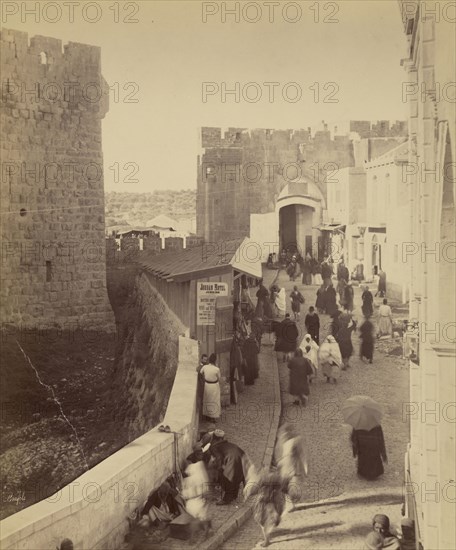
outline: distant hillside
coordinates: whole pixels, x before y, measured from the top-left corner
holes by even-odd
[[[130,225],[146,225],[147,221],[158,215],[163,214],[169,216],[177,221],[187,220],[196,217],[196,190],[187,189],[178,191],[166,190],[157,191],[149,193],[107,192],[105,195],[105,204],[106,226],[129,224]]]

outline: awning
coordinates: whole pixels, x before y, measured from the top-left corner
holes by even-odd
[[[243,273],[251,277],[258,278],[258,279],[262,278],[262,267],[261,262],[262,250],[261,246],[247,236],[236,251],[230,263],[233,268],[234,269]]]
[[[321,224],[315,228],[321,231],[327,231],[331,232],[335,231],[344,232],[346,227],[346,225],[342,224]]]
[[[368,229],[369,233],[382,234],[386,234],[386,226],[368,226]]]
[[[159,230],[170,230],[175,231],[170,228],[162,228],[155,226],[150,227],[136,226],[124,226],[121,228],[116,230],[114,229],[108,228],[108,230],[116,231],[116,235],[123,235],[134,232],[140,234],[142,233],[155,232]]]

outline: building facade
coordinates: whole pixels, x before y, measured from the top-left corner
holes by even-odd
[[[419,349],[410,365],[410,403],[405,406],[405,420],[411,419],[410,447],[406,460],[406,490],[408,514],[416,516],[424,548],[456,548],[455,500],[456,442],[454,407],[456,394],[455,375],[455,299],[456,281],[455,258],[455,183],[456,105],[454,98],[456,55],[454,12],[448,11],[448,4],[417,0],[399,2],[404,28],[408,41],[408,52],[402,62],[405,72],[403,91],[410,110],[409,120],[410,146],[406,179],[412,215],[409,240],[404,243],[403,258],[410,261],[411,290],[410,303],[410,318],[417,320],[415,337],[419,344]]]
[[[339,170],[337,180],[328,186],[328,209],[327,220],[332,224],[339,224],[331,230],[332,256],[335,261],[343,257],[345,263],[351,273],[358,264],[363,261],[363,250],[359,245],[359,224],[365,223],[366,215],[366,173],[363,167],[350,167]]]
[[[2,94],[1,112],[2,130],[1,152],[2,158],[1,200],[2,206],[1,316],[3,322],[15,325],[38,325],[42,328],[77,326],[87,328],[113,330],[115,325],[106,287],[106,271],[103,163],[101,143],[101,121],[108,109],[107,85],[100,72],[100,48],[71,42],[62,49],[62,41],[37,35],[29,41],[27,33],[3,29],[1,34]]]
[[[407,261],[402,258],[403,243],[409,239],[410,231],[410,205],[407,186],[405,180],[407,169],[409,142],[404,143],[380,156],[365,163],[367,177],[366,196],[366,217],[369,222],[363,238],[364,252],[364,265],[366,274],[374,273],[377,268],[386,272],[388,297],[405,304],[409,299],[410,276],[406,267]]]

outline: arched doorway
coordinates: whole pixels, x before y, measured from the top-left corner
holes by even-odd
[[[278,232],[278,240],[281,250],[286,249],[292,252],[297,251],[304,256],[308,253],[319,259],[322,246],[322,237],[319,228],[322,221],[322,210],[325,206],[325,201],[321,192],[314,183],[303,179],[299,179],[289,183],[283,188],[277,200],[276,207],[276,216]]]
[[[298,251],[303,257],[308,253],[313,254],[313,241],[312,236],[314,208],[301,204],[290,204],[279,209],[279,230],[280,248],[292,252]]]

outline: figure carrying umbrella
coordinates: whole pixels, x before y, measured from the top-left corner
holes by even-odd
[[[383,414],[381,406],[374,400],[367,396],[357,395],[346,400],[342,408],[342,412],[345,422],[353,427],[351,438],[353,456],[358,459],[357,466],[357,472],[359,476],[368,480],[374,480],[384,473],[383,463],[387,463],[387,457],[383,431],[380,423]]]

